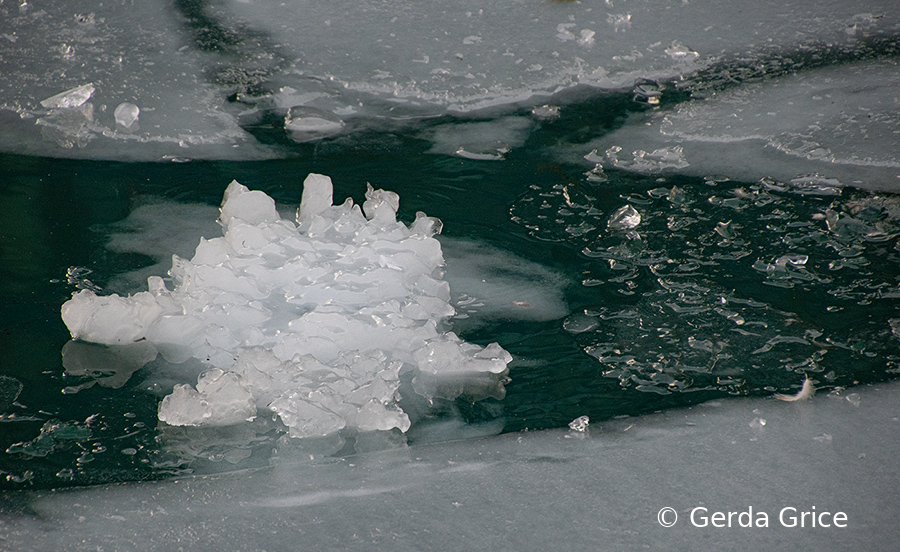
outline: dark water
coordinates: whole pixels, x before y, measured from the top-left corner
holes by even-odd
[[[526,144],[512,150],[502,162],[477,161],[428,153],[427,127],[452,121],[435,121],[393,132],[370,132],[308,145],[290,145],[276,129],[260,128],[259,138],[283,144],[290,157],[279,161],[134,164],[0,156],[0,422],[0,489],[44,488],[160,478],[195,469],[234,469],[265,462],[282,430],[276,423],[263,419],[245,433],[206,431],[199,440],[188,430],[157,427],[158,389],[147,389],[150,367],[139,370],[118,387],[94,385],[73,394],[62,391],[91,379],[64,374],[60,352],[70,337],[59,316],[60,307],[79,286],[106,287],[115,276],[156,262],[142,255],[114,253],[105,247],[112,225],[150,198],[217,205],[232,178],[285,204],[299,204],[302,181],[310,171],[332,176],[336,197],[361,201],[368,182],[401,195],[400,218],[409,223],[419,210],[444,221],[444,235],[485,242],[561,273],[570,316],[549,322],[495,321],[460,328],[463,339],[483,344],[497,341],[514,356],[506,398],[440,404],[426,419],[461,419],[471,426],[506,431],[559,427],[584,414],[595,422],[723,397],[796,391],[806,374],[824,389],[896,378],[900,370],[900,196],[845,189],[830,193],[763,182],[735,182],[716,177],[642,176],[613,171],[589,180],[583,166],[560,164],[548,152],[559,144],[584,142],[616,127],[630,111],[646,109],[624,94],[575,100],[555,122],[535,122]],[[608,222],[616,211],[630,205],[642,218],[637,228],[610,228]],[[414,446],[418,434],[414,425],[408,439]]]

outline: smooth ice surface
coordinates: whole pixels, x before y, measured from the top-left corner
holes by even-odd
[[[159,419],[171,425],[228,425],[252,420],[262,408],[277,414],[295,437],[326,435],[348,428],[363,431],[410,428],[409,416],[398,407],[401,378],[408,376],[413,391],[427,398],[458,395],[486,385],[489,394],[502,396],[502,381],[512,357],[496,343],[483,347],[464,342],[444,328],[444,321],[454,313],[448,284],[441,279],[442,251],[434,235],[441,223],[419,212],[410,228],[395,219],[400,199],[396,193],[369,188],[362,210],[349,199],[339,207],[332,204],[332,181],[324,175],[311,174],[305,181],[296,224],[281,218],[271,197],[233,182],[226,190],[219,217],[225,236],[201,240],[191,260],[172,256],[172,290],[160,276],[148,277],[148,290],[127,296],[99,295],[85,288],[62,306],[62,317],[74,339],[116,347],[153,347],[152,356],[136,355],[148,362],[158,351],[167,362],[179,364],[193,358],[211,368],[200,375],[196,387],[180,383],[159,405]]]
[[[897,31],[898,14],[886,10],[884,0],[806,0],[787,4],[779,0],[736,4],[727,0],[621,0],[605,2],[561,2],[500,0],[487,6],[474,0],[429,1],[412,4],[390,0],[360,3],[355,0],[271,2],[256,0],[129,4],[72,0],[65,2],[8,2],[0,4],[0,75],[0,150],[47,156],[127,160],[204,159],[254,159],[287,155],[288,149],[257,140],[253,133],[265,124],[299,142],[330,134],[449,114],[467,114],[486,109],[508,112],[518,107],[534,108],[577,88],[629,90],[643,79],[675,79],[719,63],[741,62],[751,66],[769,56],[813,49],[823,45],[850,52],[868,39]],[[115,112],[124,102],[140,107],[140,130],[121,126]],[[302,116],[303,110],[319,110],[320,116]]]
[[[604,166],[651,174],[678,172],[695,176],[724,175],[735,180],[752,181],[767,177],[786,183],[794,181],[811,186],[850,185],[863,188],[895,191],[900,189],[900,152],[897,147],[900,130],[900,69],[895,59],[888,58],[804,71],[728,89],[705,98],[685,102],[672,109],[635,116],[622,128],[582,146],[581,153]]]
[[[285,456],[268,469],[144,484],[122,484],[75,490],[4,494],[7,504],[0,511],[0,533],[10,550],[156,550],[178,546],[195,550],[295,550],[299,543],[312,549],[425,551],[469,548],[473,543],[490,550],[549,550],[563,545],[570,550],[719,550],[754,551],[790,547],[800,550],[894,550],[900,476],[896,463],[900,448],[900,385],[892,383],[818,393],[811,401],[787,403],[771,399],[722,400],[648,416],[589,423],[583,430],[550,430],[401,448],[317,462],[298,463]],[[690,522],[693,509],[695,524],[717,512],[734,512],[730,527],[697,527]],[[767,526],[741,527],[737,513],[751,511],[754,523],[760,524],[764,512]],[[802,526],[784,527],[804,511],[818,514],[815,528],[807,515]],[[846,527],[822,527],[820,521],[832,524],[836,512],[846,513]],[[672,508],[661,518],[676,525],[664,529],[657,519],[662,508]]]

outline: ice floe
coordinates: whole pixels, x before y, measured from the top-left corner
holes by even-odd
[[[255,418],[258,408],[276,412],[295,437],[323,435],[349,428],[362,431],[410,428],[409,416],[397,406],[402,378],[418,394],[427,398],[471,392],[502,396],[503,382],[511,356],[496,343],[484,347],[467,343],[445,328],[445,321],[455,313],[448,284],[441,278],[443,255],[434,234],[442,229],[439,221],[420,213],[409,227],[395,219],[400,199],[395,193],[369,188],[362,209],[351,200],[333,206],[331,179],[313,174],[306,179],[296,223],[281,218],[271,197],[233,182],[226,190],[219,219],[225,236],[201,240],[191,260],[172,256],[172,289],[159,275],[148,278],[148,290],[124,297],[82,290],[62,306],[62,316],[74,339],[116,347],[141,347],[141,354],[127,357],[147,362],[147,345],[175,365],[193,358],[208,366],[195,386],[180,384],[160,403],[159,418],[171,425],[228,425]]]

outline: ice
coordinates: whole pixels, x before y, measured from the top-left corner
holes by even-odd
[[[442,237],[442,246],[447,264],[444,277],[449,283],[454,305],[458,313],[454,323],[462,327],[477,325],[486,321],[507,320],[543,321],[559,319],[570,313],[563,299],[563,291],[568,282],[563,276],[545,267],[491,246],[469,240]]]
[[[118,353],[129,367],[119,371],[117,384],[137,368],[127,363],[148,362],[159,353],[167,362],[181,364],[192,358],[208,366],[193,387],[181,383],[160,403],[159,419],[171,425],[229,425],[253,418],[259,408],[276,413],[296,437],[320,435],[348,428],[361,431],[410,428],[409,417],[399,407],[401,376],[408,379],[414,391],[428,399],[438,396],[451,398],[461,394],[502,396],[502,383],[512,356],[496,344],[484,347],[464,342],[444,326],[454,313],[449,286],[441,278],[443,258],[440,244],[434,237],[441,223],[420,213],[409,227],[395,220],[400,198],[396,193],[369,188],[362,210],[349,199],[339,207],[332,204],[333,187],[328,176],[313,174],[306,179],[297,218],[298,225],[281,218],[271,197],[232,181],[225,192],[219,218],[224,236],[200,241],[191,260],[172,256],[171,287],[159,276],[148,277],[148,290],[124,297],[81,290],[62,306],[62,317],[75,340],[121,348],[138,347],[141,354]]]
[[[895,30],[899,18],[881,0],[784,2],[763,0],[737,10],[728,0],[665,0],[651,3],[531,2],[500,0],[487,6],[473,0],[426,3],[402,10],[391,2],[360,5],[357,1],[267,3],[257,0],[220,0],[215,2],[129,5],[73,0],[59,4],[7,3],[0,5],[0,36],[4,54],[0,62],[0,151],[66,157],[141,160],[192,159],[256,159],[289,155],[288,151],[254,135],[262,125],[300,142],[366,127],[383,128],[436,117],[489,111],[508,115],[522,107],[532,108],[580,88],[622,91],[642,80],[683,81],[718,64],[740,63],[752,68],[779,56],[827,47],[852,54]],[[67,109],[93,102],[95,118],[60,135],[45,133],[46,109]],[[120,132],[115,109],[126,102],[140,107],[141,128]],[[480,159],[497,152],[462,149]]]
[[[345,126],[344,122],[337,116],[319,109],[303,106],[295,106],[290,109],[285,119],[285,127],[291,134],[293,140],[299,142],[305,142],[319,139],[339,133]]]
[[[511,149],[522,145],[527,137],[532,121],[524,117],[505,117],[486,122],[474,122],[459,124],[449,124],[438,126],[427,134],[433,145],[429,152],[453,155],[478,160],[502,160]]]
[[[212,477],[182,477],[167,481],[5,494],[10,499],[0,512],[5,547],[24,552],[50,550],[155,550],[182,547],[197,551],[243,549],[288,550],[296,547],[298,535],[312,549],[427,551],[467,548],[473,541],[488,549],[536,551],[564,547],[575,550],[692,549],[766,550],[783,548],[786,543],[800,550],[893,549],[896,543],[897,481],[896,457],[900,452],[900,385],[893,383],[856,388],[860,404],[820,397],[793,403],[757,398],[721,400],[646,416],[590,421],[590,432],[576,435],[569,429],[533,431],[407,447],[312,462],[283,454],[272,467]],[[766,515],[766,527],[732,528],[696,527],[690,517],[696,508],[695,520],[704,513],[753,511],[754,519]],[[790,514],[811,511],[847,514],[846,528],[805,526],[790,527]],[[663,528],[657,520],[660,510],[667,507],[675,526]],[[52,433],[63,439],[63,427]],[[80,424],[67,430],[84,431]]]
[[[568,427],[574,431],[583,433],[588,430],[589,422],[589,416],[580,416],[568,424]]]
[[[46,99],[40,102],[41,106],[49,109],[56,108],[75,108],[84,104],[93,94],[96,88],[90,83],[63,92]]]
[[[618,130],[588,144],[582,151],[606,151],[604,165],[643,173],[670,172],[693,175],[721,174],[736,180],[752,181],[764,179],[774,188],[810,195],[835,195],[839,186],[849,185],[870,189],[897,190],[900,185],[900,157],[896,152],[897,134],[900,130],[896,107],[900,99],[897,62],[891,58],[807,70],[748,83],[680,104],[675,109],[640,115]]]
[[[117,128],[127,132],[132,132],[138,130],[138,121],[140,110],[137,105],[127,102],[123,102],[117,106],[114,112]]]
[[[641,215],[632,205],[626,205],[615,211],[608,221],[608,227],[617,230],[630,230],[638,226],[641,221]]]

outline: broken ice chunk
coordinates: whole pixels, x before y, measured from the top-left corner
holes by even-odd
[[[257,410],[251,394],[241,377],[232,372],[225,372],[219,369],[211,369],[200,375],[196,389],[188,385],[176,385],[173,393],[165,397],[159,407],[159,420],[172,425],[230,425],[253,419]]]
[[[304,180],[303,189],[298,215],[298,222],[302,223],[308,220],[315,215],[322,213],[333,205],[333,186],[330,178],[324,175],[312,173]]]
[[[123,102],[116,107],[114,114],[118,131],[123,132],[132,132],[138,129],[138,118],[141,110],[134,104],[127,102]]]
[[[318,109],[306,106],[294,106],[288,110],[285,120],[285,129],[289,132],[291,139],[297,142],[308,142],[337,134],[344,128],[345,124],[337,115]]]
[[[635,208],[630,205],[626,205],[617,210],[610,218],[608,224],[608,228],[619,230],[626,230],[635,228],[641,223],[641,215]]]
[[[376,190],[369,184],[367,184],[366,200],[363,205],[363,211],[368,219],[387,223],[396,222],[396,214],[399,208],[399,195],[393,192],[382,190]]]
[[[553,105],[546,104],[541,106],[536,107],[531,110],[532,117],[541,121],[554,121],[560,117],[560,107]]]
[[[92,82],[81,86],[76,87],[46,99],[40,102],[43,107],[48,109],[59,108],[72,108],[81,106],[91,97],[95,90]]]
[[[568,427],[573,430],[579,432],[584,432],[587,430],[589,423],[589,417],[585,415],[577,418],[572,421],[568,424]]]
[[[231,181],[224,194],[220,217],[222,224],[228,226],[235,217],[250,225],[258,225],[264,222],[273,222],[280,219],[275,206],[274,200],[263,192],[257,190],[251,191],[236,181]]]

